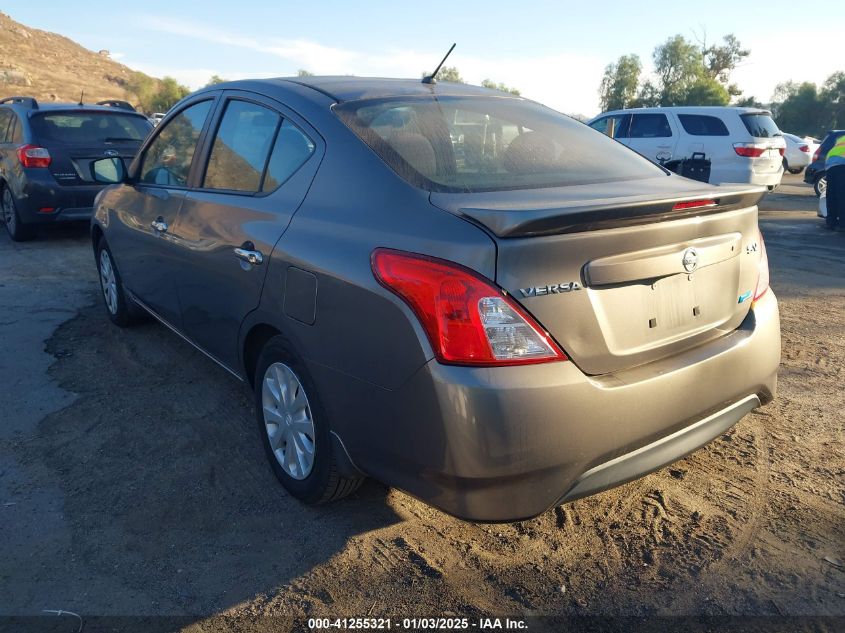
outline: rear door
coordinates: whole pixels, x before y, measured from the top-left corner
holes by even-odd
[[[723,118],[726,115],[689,113],[677,113],[677,119],[683,133],[677,149],[676,158],[690,157],[697,152],[704,153],[706,158],[711,161],[711,172],[709,182],[715,184],[747,180],[736,175],[736,165],[742,163],[736,153],[733,144],[734,140]]]
[[[133,167],[133,179],[121,189],[117,207],[113,211],[116,220],[108,229],[108,238],[126,287],[159,316],[176,328],[181,325],[181,313],[176,290],[175,278],[178,273],[178,259],[174,244],[173,227],[185,197],[198,143],[209,120],[215,102],[213,97],[205,95],[200,99],[190,102],[158,129]]]
[[[316,172],[322,150],[322,140],[302,119],[276,102],[250,93],[228,91],[208,144],[204,169],[197,174],[196,186],[186,197],[173,232],[178,249],[178,292],[182,310],[183,333],[226,366],[237,367],[237,342],[240,325],[247,314],[257,307],[272,250],[304,198]]]
[[[628,133],[627,145],[652,161],[659,163],[669,160],[673,157],[674,144],[677,138],[677,132],[666,113],[633,113]]]

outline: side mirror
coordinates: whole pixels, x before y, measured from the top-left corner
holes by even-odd
[[[111,184],[120,183],[126,181],[127,171],[123,158],[117,157],[109,157],[96,160],[91,163],[91,172],[93,180],[98,183]]]

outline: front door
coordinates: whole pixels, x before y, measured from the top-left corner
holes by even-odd
[[[180,252],[178,288],[184,334],[230,369],[237,367],[238,353],[237,344],[240,325],[247,314],[258,306],[271,253],[306,194],[318,166],[318,136],[302,121],[272,101],[231,91],[219,117],[202,174],[197,174],[197,187],[191,190],[184,201],[173,233]]]
[[[118,208],[113,210],[116,221],[109,237],[113,252],[119,255],[116,262],[127,288],[156,314],[175,327],[181,325],[180,310],[175,281],[177,261],[174,243],[173,228],[187,192],[187,185],[198,141],[212,109],[213,100],[208,98],[188,106],[156,131],[156,136],[146,148],[134,178],[122,187]]]

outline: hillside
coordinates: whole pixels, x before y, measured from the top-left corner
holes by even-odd
[[[77,102],[83,89],[85,102],[91,103],[108,98],[126,100],[134,104],[138,104],[138,96],[127,88],[131,78],[139,73],[109,58],[107,52],[98,53],[90,50],[63,36],[25,26],[13,20],[6,14],[0,12],[0,97],[19,95],[32,96],[41,101]]]

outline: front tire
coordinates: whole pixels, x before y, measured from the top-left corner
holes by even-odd
[[[127,298],[123,283],[112,254],[104,238],[102,238],[97,242],[96,257],[100,283],[101,293],[108,316],[113,323],[121,327],[131,326],[141,320],[141,309],[134,305]]]
[[[21,220],[13,194],[8,186],[4,186],[2,193],[2,213],[7,232],[12,240],[18,242],[29,241],[34,235],[33,227],[24,224]]]
[[[256,416],[266,455],[276,477],[291,495],[308,504],[320,504],[340,499],[357,489],[363,481],[362,477],[348,477],[340,475],[330,435],[330,426],[315,387],[303,366],[282,336],[276,336],[265,345],[257,364],[255,379],[255,404]]]

